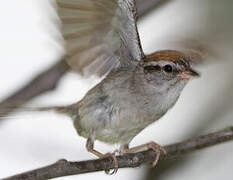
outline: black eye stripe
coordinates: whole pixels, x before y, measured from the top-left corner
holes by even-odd
[[[149,72],[160,71],[161,69],[162,68],[158,65],[154,66],[153,65],[149,65],[144,67],[144,72]]]

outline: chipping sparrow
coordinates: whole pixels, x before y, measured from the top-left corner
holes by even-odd
[[[106,75],[104,79],[87,93],[83,99],[79,102],[66,107],[60,107],[42,108],[41,110],[55,109],[57,112],[69,115],[73,119],[75,127],[79,135],[87,138],[87,142],[86,146],[88,151],[101,158],[106,156],[93,148],[95,139],[112,144],[118,143],[121,145],[119,150],[120,154],[138,151],[144,149],[153,149],[157,154],[153,166],[157,163],[161,151],[165,152],[164,148],[153,142],[132,148],[127,147],[131,140],[146,127],[160,118],[175,104],[182,90],[190,78],[199,75],[190,66],[191,56],[185,52],[173,50],[168,50],[158,51],[149,55],[144,55],[141,45],[137,29],[136,20],[137,13],[134,0],[57,0],[58,10],[58,14],[63,25],[62,33],[66,42],[66,53],[65,58],[70,66],[80,74],[101,76]],[[114,154],[109,154],[114,158],[116,170],[118,165]]]
[[[160,51],[145,57],[142,61],[126,67],[120,67],[110,72],[100,83],[90,90],[80,102],[66,107],[56,107],[57,112],[68,114],[73,119],[75,127],[79,135],[88,139],[86,146],[87,150],[101,158],[106,156],[94,149],[94,141],[97,139],[104,142],[112,144],[118,143],[121,145],[119,150],[120,154],[138,151],[145,149],[153,149],[158,154],[152,165],[155,166],[159,158],[160,150],[166,153],[164,149],[157,144],[152,142],[133,148],[128,148],[128,145],[135,136],[146,127],[160,118],[175,104],[182,90],[190,78],[194,77],[199,75],[190,66],[189,61],[181,52],[175,51]],[[114,159],[116,161],[114,154],[110,154]],[[117,170],[117,164],[115,164],[116,168]]]

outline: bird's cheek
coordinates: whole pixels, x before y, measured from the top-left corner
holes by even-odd
[[[158,75],[151,74],[147,74],[145,78],[147,83],[150,84],[154,84],[152,85],[159,83],[161,80]]]

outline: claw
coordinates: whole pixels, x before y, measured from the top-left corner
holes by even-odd
[[[114,168],[112,172],[110,172],[110,169],[105,170],[105,173],[109,175],[112,175],[117,173],[119,167],[118,166],[118,162],[116,157],[116,153],[118,153],[118,150],[116,150],[112,153],[103,154],[98,151],[94,149],[94,143],[93,138],[91,139],[92,138],[88,138],[86,145],[87,151],[90,152],[100,158],[112,157],[112,158],[114,162]]]
[[[120,153],[122,154],[129,153],[137,152],[143,150],[145,150],[145,147],[148,151],[148,149],[152,149],[156,154],[156,156],[152,164],[153,167],[156,166],[157,162],[158,163],[159,158],[161,154],[162,151],[165,154],[167,154],[166,150],[163,147],[156,143],[152,141],[152,142],[138,146],[132,148],[128,148],[128,144],[127,146],[124,147],[126,148],[121,149]]]
[[[154,142],[151,142],[147,144],[148,149],[152,149],[156,154],[156,156],[152,164],[152,167],[155,167],[158,162],[159,158],[161,154],[162,151],[164,154],[167,154],[166,150],[161,146],[158,144]]]
[[[112,175],[117,173],[119,166],[118,165],[118,161],[116,157],[116,151],[112,152],[114,153],[108,153],[103,156],[103,158],[108,157],[112,157],[112,158],[114,162],[114,168],[112,172],[111,171],[110,169],[106,170],[105,171],[106,174],[108,175]]]

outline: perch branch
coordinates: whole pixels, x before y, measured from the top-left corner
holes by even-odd
[[[42,180],[65,176],[74,175],[105,170],[105,169],[114,168],[114,161],[110,158],[106,158],[102,159],[92,160],[77,162],[70,162],[66,160],[61,160],[51,165],[38,169],[3,179],[4,180]],[[185,153],[190,152],[210,146],[231,140],[233,140],[233,127],[230,127],[214,133],[212,133],[189,139],[185,141],[165,146],[167,153],[166,155],[161,155],[161,159],[165,159],[174,156],[181,155]],[[137,167],[144,163],[148,162],[152,162],[155,157],[155,152],[150,150],[131,154],[126,154],[122,156],[118,156],[117,159],[119,164],[119,168]]]

